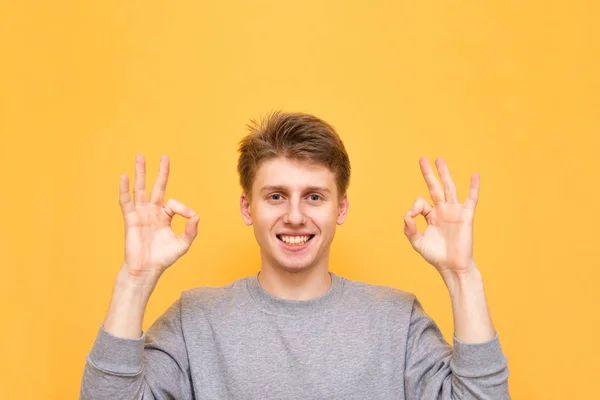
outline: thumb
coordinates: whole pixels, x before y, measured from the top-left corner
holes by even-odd
[[[180,237],[187,246],[189,247],[192,243],[198,233],[198,228],[199,216],[196,214],[194,212],[187,222],[184,231]]]
[[[413,247],[416,248],[417,243],[419,242],[423,234],[418,231],[417,227],[412,215],[409,210],[404,216],[404,233]]]

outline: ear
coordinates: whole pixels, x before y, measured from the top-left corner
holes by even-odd
[[[341,226],[344,222],[346,218],[347,213],[349,206],[349,202],[347,196],[347,194],[344,194],[339,203],[339,209],[337,218],[336,223]]]
[[[250,202],[246,194],[243,192],[240,197],[240,210],[245,224],[249,226],[253,224],[250,209]]]

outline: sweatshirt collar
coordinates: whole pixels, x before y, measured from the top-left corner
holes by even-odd
[[[258,280],[259,271],[254,275],[247,278],[247,288],[250,294],[257,306],[268,313],[286,316],[297,316],[308,315],[318,313],[326,310],[337,301],[343,291],[344,285],[344,280],[329,270],[331,278],[331,285],[328,291],[322,295],[316,298],[308,300],[289,300],[276,297],[267,292],[260,284]]]

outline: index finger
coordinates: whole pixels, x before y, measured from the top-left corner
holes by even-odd
[[[164,202],[170,167],[169,159],[167,155],[163,155],[160,162],[159,171],[152,190],[150,198],[150,202],[161,206]]]
[[[427,158],[423,156],[419,161],[421,171],[429,189],[432,200],[435,205],[442,203],[445,201],[444,191],[440,183],[434,173],[431,167]]]
[[[136,166],[135,168],[134,189],[133,191],[135,204],[138,205],[143,203],[147,201],[146,188],[145,179],[146,181],[145,168],[146,170],[144,155],[138,154],[135,161]]]

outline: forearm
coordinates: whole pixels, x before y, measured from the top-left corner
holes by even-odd
[[[142,334],[142,328],[143,318],[148,301],[153,290],[156,285],[157,279],[141,280],[132,280],[123,269],[117,275],[108,312],[103,324],[104,329],[113,336],[133,339],[140,338]]]
[[[123,268],[117,276],[107,316],[88,355],[81,384],[80,400],[117,398],[134,400],[141,399],[155,399],[156,393],[162,393],[169,398],[190,399],[191,395],[187,391],[189,383],[185,374],[187,358],[180,322],[180,301],[175,302],[155,323],[157,328],[153,332],[151,326],[146,332],[142,332],[142,322],[147,303],[158,279],[136,279],[129,276],[127,268]]]
[[[465,343],[482,343],[491,340],[495,337],[495,330],[493,326],[486,299],[481,275],[474,262],[467,275],[459,277],[453,276],[447,276],[444,280],[449,290],[452,304],[454,325],[454,336],[459,340]]]

